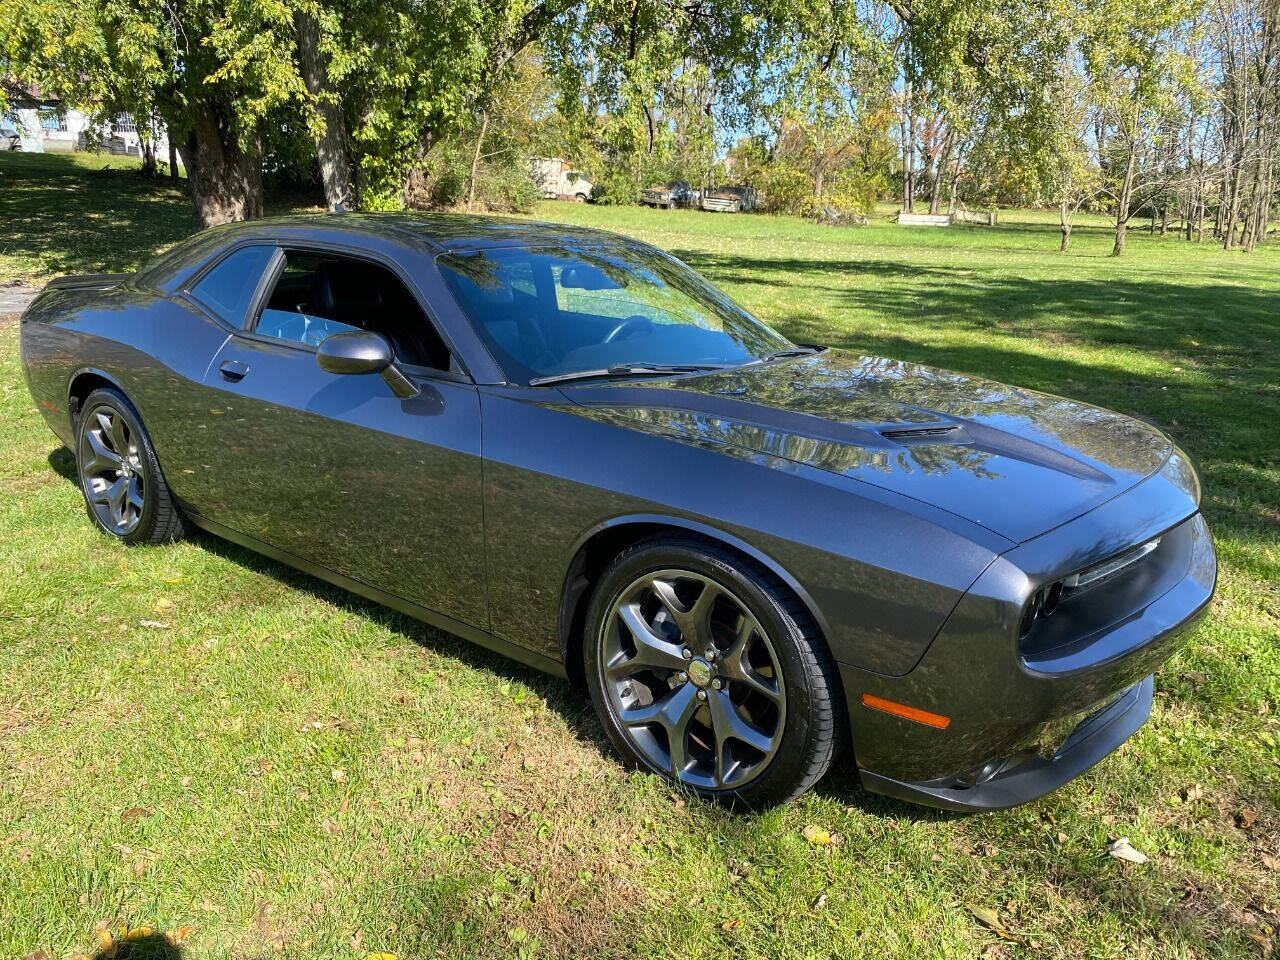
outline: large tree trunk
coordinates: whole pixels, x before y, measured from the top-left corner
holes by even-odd
[[[241,147],[229,118],[214,105],[203,105],[197,111],[183,155],[198,221],[202,227],[236,221],[260,218],[263,214],[261,135],[255,130],[248,147]]]
[[[299,10],[295,15],[295,26],[297,30],[299,59],[304,83],[312,99],[321,124],[315,134],[316,153],[329,211],[345,209],[354,204],[355,195],[347,149],[346,125],[340,98],[329,84],[326,58],[320,47],[319,25],[312,15]]]
[[[177,180],[179,176],[178,171],[178,150],[176,141],[173,130],[170,126],[168,129],[169,161],[169,175],[171,179]]]

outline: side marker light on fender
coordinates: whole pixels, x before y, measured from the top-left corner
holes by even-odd
[[[864,692],[861,696],[861,701],[865,706],[914,721],[938,729],[945,729],[949,726],[951,718],[921,709],[902,704]]]

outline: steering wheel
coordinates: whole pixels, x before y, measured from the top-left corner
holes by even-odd
[[[653,327],[653,322],[648,316],[636,314],[629,317],[617,324],[603,339],[602,343],[611,343],[634,335],[641,332],[648,332]]]

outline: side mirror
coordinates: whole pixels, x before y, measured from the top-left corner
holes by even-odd
[[[394,394],[402,399],[418,395],[418,389],[394,363],[394,353],[388,340],[380,334],[367,331],[354,331],[331,335],[319,344],[317,351],[317,362],[322,369],[335,374],[361,374],[380,373]]]
[[[390,344],[381,334],[363,331],[333,334],[319,344],[316,361],[322,369],[335,374],[357,374],[380,373],[393,363],[393,353]]]

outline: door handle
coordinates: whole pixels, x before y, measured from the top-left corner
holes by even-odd
[[[227,360],[220,365],[220,372],[223,378],[231,382],[238,382],[246,376],[250,369],[249,365],[237,360]]]

